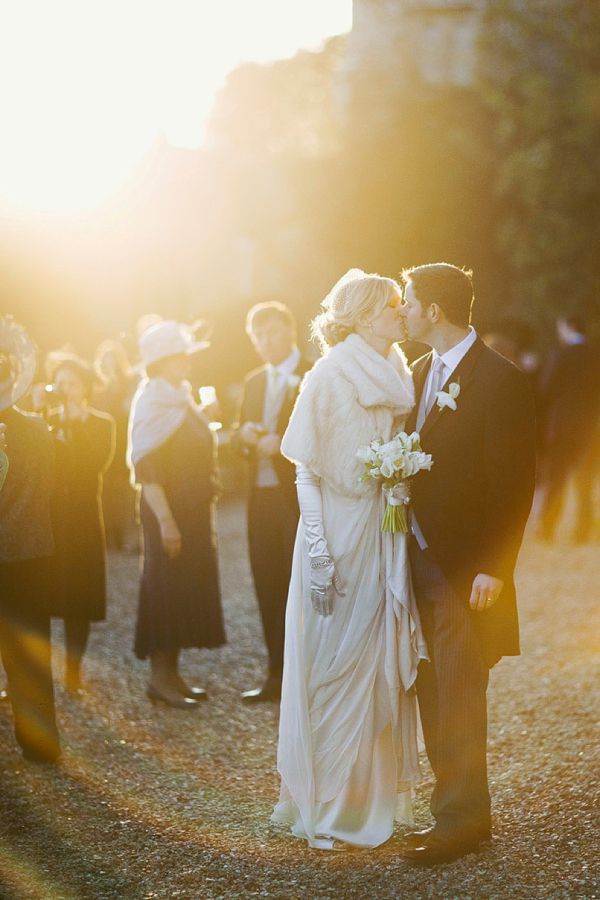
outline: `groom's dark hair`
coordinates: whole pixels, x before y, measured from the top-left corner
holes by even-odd
[[[470,324],[472,303],[474,299],[472,279],[472,271],[464,269],[445,263],[437,263],[419,266],[402,271],[402,278],[405,283],[412,282],[417,299],[424,308],[433,303],[440,307],[449,323],[463,328]]]

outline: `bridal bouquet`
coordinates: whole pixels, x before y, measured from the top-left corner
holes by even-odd
[[[359,448],[356,455],[366,466],[366,471],[359,477],[359,481],[365,482],[372,478],[380,480],[387,500],[387,505],[382,525],[382,531],[406,533],[408,529],[404,507],[409,503],[410,493],[407,479],[422,469],[430,470],[433,460],[431,455],[423,452],[420,445],[420,436],[417,431],[409,435],[401,432],[388,442],[384,442],[382,438],[372,441],[369,445]]]

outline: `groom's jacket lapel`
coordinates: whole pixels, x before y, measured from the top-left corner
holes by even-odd
[[[432,354],[431,352],[416,360],[411,367],[415,392],[415,404],[406,422],[406,431],[410,433],[415,430],[419,405],[425,382],[432,360]]]
[[[451,383],[459,382],[461,396],[468,389],[473,377],[473,370],[479,358],[484,347],[483,341],[478,337],[474,344],[469,349],[457,367],[448,378],[441,390],[446,390]],[[406,423],[406,428],[409,433],[415,429],[419,406],[425,383],[432,361],[432,353],[431,352],[416,360],[411,367],[415,391],[415,405]],[[425,434],[437,423],[443,411],[435,402],[421,429],[421,435]]]
[[[442,390],[446,391],[451,383],[460,383],[460,393],[456,400],[457,404],[461,401],[473,380],[473,370],[479,359],[484,345],[483,341],[478,337],[443,386]],[[421,435],[427,434],[435,425],[443,414],[447,415],[453,411],[434,404],[421,428]]]

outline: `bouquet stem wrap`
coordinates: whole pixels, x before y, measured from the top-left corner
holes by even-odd
[[[407,533],[408,529],[405,509],[408,499],[399,499],[393,496],[393,488],[387,489],[384,488],[387,504],[382,523],[381,530],[385,532],[398,533]]]

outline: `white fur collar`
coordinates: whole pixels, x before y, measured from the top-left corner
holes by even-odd
[[[364,408],[376,406],[388,407],[397,415],[405,415],[414,403],[414,391],[404,355],[394,344],[387,359],[377,352],[358,335],[354,333],[328,351],[327,358],[338,365],[342,374],[355,387],[359,404]]]

